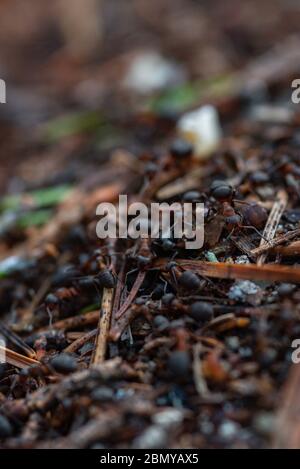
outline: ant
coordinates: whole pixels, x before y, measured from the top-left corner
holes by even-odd
[[[45,306],[50,320],[50,327],[52,326],[53,316],[54,310],[59,311],[64,301],[68,301],[78,297],[80,292],[77,288],[73,287],[62,287],[55,291],[55,293],[51,293],[47,295],[44,301]]]
[[[185,270],[180,266],[173,259],[166,264],[165,271],[170,274],[173,283],[177,286],[178,284],[183,289],[187,291],[193,291],[198,290],[201,286],[201,281],[197,274],[190,270]]]
[[[267,213],[265,209],[256,203],[250,203],[233,198],[235,194],[235,190],[230,185],[223,181],[214,181],[210,190],[211,195],[220,203],[219,212],[225,219],[226,227],[229,232],[229,239],[236,229],[250,229],[254,231],[262,238],[266,241],[268,241],[258,229],[263,227],[267,219]],[[241,205],[237,210],[236,205]]]
[[[109,267],[103,260],[103,256],[101,250],[96,250],[91,261],[95,260],[97,262],[97,266],[99,270],[97,274],[78,277],[73,277],[72,280],[73,285],[69,287],[61,287],[53,293],[48,294],[45,299],[45,304],[47,312],[50,318],[50,324],[52,321],[52,314],[55,309],[59,309],[62,305],[64,301],[69,301],[79,296],[82,289],[95,288],[98,294],[100,294],[99,289],[108,288],[115,288],[117,275],[113,271],[113,265],[111,260]]]
[[[55,291],[55,293],[51,293],[46,296],[45,302],[46,306],[50,308],[60,306],[64,300],[70,300],[79,296],[80,294],[80,288],[98,287],[101,288],[114,288],[116,280],[114,274],[108,269],[102,269],[99,273],[95,275],[85,276],[78,278],[73,278],[74,282],[76,282],[76,286],[66,287],[62,287]]]

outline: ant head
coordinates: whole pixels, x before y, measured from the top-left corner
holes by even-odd
[[[151,263],[151,258],[146,256],[140,255],[139,254],[136,258],[137,264],[139,268],[143,268],[147,266]]]
[[[55,295],[50,293],[50,294],[47,295],[45,299],[45,303],[47,307],[53,307],[57,306],[60,302],[58,297]]]
[[[190,157],[193,153],[194,149],[192,144],[186,140],[181,138],[177,138],[171,145],[170,149],[170,153],[172,157],[179,160],[180,159],[185,159]]]
[[[236,226],[240,224],[241,223],[242,217],[237,213],[235,213],[235,214],[227,216],[225,219],[226,223],[230,225]]]
[[[173,269],[177,267],[177,263],[175,261],[171,261],[167,263],[166,267],[166,271],[169,272]]]
[[[115,287],[116,281],[116,280],[113,274],[109,269],[106,269],[102,271],[95,277],[97,281],[101,287],[110,289]]]
[[[232,186],[227,183],[224,181],[219,180],[215,180],[211,185],[210,189],[210,193],[212,197],[213,197],[220,202],[231,201],[233,196],[234,196],[235,191]]]

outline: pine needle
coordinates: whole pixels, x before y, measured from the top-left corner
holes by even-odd
[[[95,343],[95,348],[92,357],[90,365],[101,364],[105,359],[106,352],[111,319],[114,289],[110,289],[104,288],[103,293],[100,318],[98,326],[98,330]]]
[[[284,211],[287,205],[287,195],[285,191],[279,191],[278,195],[278,199],[275,201],[267,221],[265,228],[263,232],[263,237],[260,243],[260,247],[268,246],[270,241],[274,238],[279,222]],[[257,259],[257,265],[263,265],[267,257],[267,252],[263,252]]]

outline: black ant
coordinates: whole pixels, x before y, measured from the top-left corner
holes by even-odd
[[[221,181],[215,181],[211,186],[211,194],[221,205],[219,211],[224,218],[225,219],[226,227],[230,233],[229,238],[236,229],[250,229],[256,232],[261,238],[265,239],[262,233],[258,230],[264,226],[267,219],[267,213],[265,209],[256,203],[250,203],[234,199],[235,190],[225,182]],[[237,210],[235,205],[241,205]],[[242,223],[246,221],[246,224]]]
[[[165,269],[170,275],[174,284],[176,285],[179,284],[179,286],[185,290],[195,291],[199,289],[201,285],[201,281],[196,273],[190,270],[185,270],[181,267],[174,260],[170,260],[166,265]]]

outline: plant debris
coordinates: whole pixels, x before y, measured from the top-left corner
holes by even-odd
[[[0,2],[0,41],[0,64],[8,77],[13,77],[12,94],[0,111],[1,158],[0,237],[0,449],[64,448],[235,448],[300,447],[298,418],[300,373],[292,359],[293,341],[300,339],[300,108],[291,102],[291,80],[300,74],[299,9],[295,2],[248,1],[246,8],[234,0],[204,3],[185,0],[114,2],[102,0],[98,34],[93,35],[96,13],[82,6],[80,26],[54,17],[48,6],[32,0],[32,24],[26,16],[15,23],[15,2]],[[111,203],[118,216],[118,195],[126,193],[129,203],[162,203],[192,204],[193,225],[200,202],[204,223],[204,242],[202,248],[186,249],[187,232],[176,238],[173,229],[148,238],[112,236],[102,240],[96,235],[98,203]],[[139,224],[148,227],[151,216],[145,216]]]

